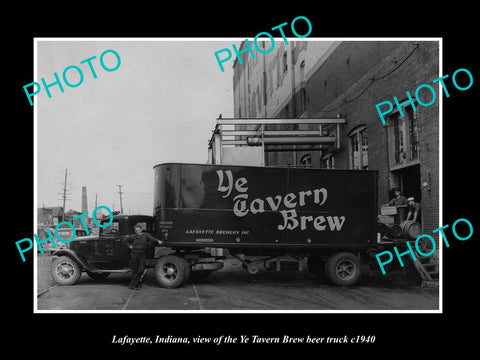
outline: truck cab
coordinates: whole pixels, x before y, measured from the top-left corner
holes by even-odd
[[[122,242],[127,238],[134,233],[133,227],[137,224],[141,224],[144,232],[152,233],[152,217],[140,215],[115,215],[111,224],[107,227],[99,229],[99,235],[78,237],[70,244],[70,250],[80,256],[90,264],[100,269],[115,269],[128,268],[129,264],[129,248]],[[151,248],[147,255],[153,258],[153,248]],[[110,220],[108,218],[99,222],[102,225]]]
[[[134,226],[138,224],[142,225],[144,232],[152,233],[152,226],[153,220],[152,216],[142,215],[114,215],[111,223],[108,227],[100,228],[98,234],[92,234],[85,236],[78,236],[65,247],[56,250],[52,253],[55,257],[52,263],[52,275],[55,281],[63,285],[70,285],[75,283],[79,279],[81,272],[85,271],[91,277],[97,279],[103,279],[113,272],[126,272],[130,271],[129,264],[129,248],[123,242],[126,238],[134,233]],[[154,258],[154,249],[153,247],[147,251],[147,258]],[[106,217],[97,221],[102,225],[108,223],[111,217]]]

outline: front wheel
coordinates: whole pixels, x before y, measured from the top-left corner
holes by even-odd
[[[73,285],[79,280],[82,271],[81,268],[76,261],[67,256],[62,256],[57,258],[52,261],[51,270],[51,274],[54,281],[61,285]]]
[[[158,282],[162,287],[167,288],[175,288],[183,284],[186,278],[186,274],[185,263],[183,259],[173,255],[169,255],[160,258],[157,262],[155,269],[155,275]]]
[[[328,278],[333,284],[340,286],[351,286],[357,283],[361,276],[361,263],[357,256],[351,253],[347,252],[343,252],[332,255],[327,261],[325,267],[325,271]]]

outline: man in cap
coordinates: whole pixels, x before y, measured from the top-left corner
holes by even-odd
[[[396,215],[395,220],[399,222],[400,223],[404,221],[406,215],[407,201],[406,197],[404,196],[399,188],[393,188],[395,195],[387,204],[389,206],[395,206],[397,209],[398,214]]]
[[[416,203],[414,197],[409,197],[407,200],[409,208],[406,220],[408,221],[412,217],[411,221],[412,220],[418,222],[420,222],[421,216],[420,218],[421,204],[417,202]]]
[[[161,245],[162,241],[153,237],[150,234],[142,232],[142,225],[136,224],[134,227],[135,233],[122,241],[131,249],[130,258],[130,262],[132,273],[132,278],[129,287],[131,289],[139,290],[141,286],[141,282],[145,269],[146,250],[155,244]]]
[[[402,195],[401,190],[397,188],[394,189],[395,197],[388,202],[388,205],[391,206],[402,206],[407,205],[407,201],[406,197]]]

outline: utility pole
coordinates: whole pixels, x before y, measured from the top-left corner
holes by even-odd
[[[121,190],[122,186],[120,185],[116,185],[119,187],[120,203],[120,214],[123,214],[123,210],[122,197],[122,192]]]
[[[65,206],[67,195],[67,167],[65,170],[64,181],[63,194],[62,196],[62,193],[57,193],[59,196],[60,194],[63,199],[63,204],[62,219],[62,223],[65,219]]]

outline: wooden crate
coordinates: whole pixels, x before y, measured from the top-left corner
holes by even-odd
[[[381,206],[381,215],[397,215],[398,211],[396,206]]]

